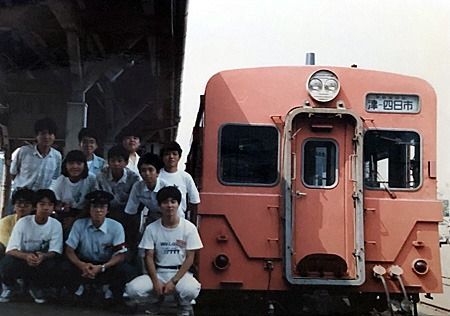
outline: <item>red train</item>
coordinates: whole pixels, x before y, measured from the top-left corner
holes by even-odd
[[[200,253],[198,271],[203,290],[200,300],[213,299],[226,305],[230,313],[250,310],[272,314],[302,314],[353,313],[358,315],[373,311],[395,313],[417,313],[416,304],[419,293],[442,292],[438,224],[442,219],[442,205],[436,198],[436,96],[431,86],[423,80],[397,74],[354,68],[303,66],[245,69],[220,72],[209,80],[196,122],[191,150],[188,159],[188,170],[199,184],[201,195],[198,224],[205,247]],[[244,302],[259,296],[266,304],[247,306]]]

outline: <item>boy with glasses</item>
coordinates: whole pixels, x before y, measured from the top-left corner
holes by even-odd
[[[97,190],[86,195],[85,198],[89,204],[89,217],[76,220],[73,225],[72,229],[66,242],[66,248],[65,253],[70,262],[66,269],[68,270],[66,274],[69,278],[69,289],[75,289],[77,285],[81,285],[76,295],[83,295],[86,285],[101,286],[105,285],[110,286],[113,297],[117,303],[121,301],[126,278],[125,269],[123,263],[127,249],[125,243],[125,235],[122,225],[118,222],[112,219],[106,217],[108,210],[109,204],[113,199],[113,195],[105,191]]]
[[[105,164],[105,160],[99,156],[95,155],[95,152],[98,147],[97,136],[93,130],[86,128],[82,128],[78,135],[78,139],[80,144],[80,148],[86,157],[87,162],[88,166],[89,172],[96,175],[102,170]]]
[[[21,188],[14,193],[12,197],[12,201],[14,214],[9,215],[1,219],[0,220],[0,260],[4,257],[5,251],[12,232],[14,226],[19,219],[31,213],[33,208],[34,192],[26,188]]]

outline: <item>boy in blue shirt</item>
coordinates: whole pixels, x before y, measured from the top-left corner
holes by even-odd
[[[113,197],[109,207],[110,217],[117,220],[123,224],[125,220],[124,210],[130,194],[132,187],[139,179],[138,175],[126,167],[128,163],[129,152],[121,145],[115,145],[108,152],[108,167],[103,169],[97,176],[97,183],[98,189],[111,193]]]
[[[80,146],[81,151],[85,154],[88,166],[89,172],[96,175],[102,170],[105,164],[105,160],[99,156],[95,155],[95,151],[98,147],[97,136],[93,130],[86,128],[82,128],[78,134],[78,138]]]

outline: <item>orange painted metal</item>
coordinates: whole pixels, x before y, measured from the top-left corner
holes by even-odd
[[[340,150],[337,159],[339,163],[337,178],[337,183],[328,188],[320,189],[316,187],[307,187],[302,182],[301,154],[297,158],[296,180],[294,182],[295,190],[304,193],[294,199],[295,216],[294,231],[295,238],[294,243],[295,254],[293,258],[293,266],[306,257],[317,253],[337,255],[345,261],[348,267],[347,278],[356,278],[354,251],[355,229],[355,210],[352,195],[353,189],[350,177],[351,168],[349,155],[353,154],[352,145],[353,130],[346,121],[340,118],[335,121],[332,133],[328,132],[316,132],[307,120],[301,120],[295,128],[302,130],[295,137],[296,150],[297,154],[305,139],[324,140],[332,140],[348,150]]]
[[[364,284],[347,290],[383,292],[381,282],[372,276],[372,267],[379,264],[387,269],[392,265],[400,265],[404,271],[403,279],[408,292],[442,292],[438,236],[438,223],[441,219],[441,204],[436,199],[436,180],[434,167],[436,159],[436,96],[431,86],[422,79],[389,73],[351,68],[305,66],[301,67],[278,67],[224,71],[213,76],[208,83],[205,94],[205,100],[202,160],[201,196],[199,228],[205,247],[200,253],[199,276],[204,289],[217,289],[230,288],[256,290],[267,290],[269,276],[271,290],[287,290],[293,287],[283,276],[284,254],[284,234],[285,214],[282,185],[285,180],[282,166],[285,141],[282,137],[286,114],[294,108],[308,104],[314,108],[336,108],[337,100],[363,121],[364,130],[375,129],[414,130],[421,136],[422,184],[415,190],[395,190],[395,199],[384,190],[364,189],[363,194],[366,278]],[[299,148],[306,136],[334,139],[343,150],[339,153],[339,182],[335,188],[319,190],[305,188],[301,181],[299,171],[294,175],[293,188],[306,193],[306,197],[294,198],[294,207],[305,204],[297,209],[295,226],[294,257],[296,261],[311,253],[326,252],[337,254],[346,260],[350,278],[355,273],[352,255],[352,241],[354,237],[354,222],[350,163],[352,153],[352,124],[338,120],[313,126],[303,121],[297,126],[303,129],[297,136],[293,151],[299,167],[301,160]],[[228,123],[245,124],[263,124],[277,127],[280,131],[280,181],[274,186],[249,186],[223,185],[218,179],[219,128]],[[364,109],[366,93],[394,93],[419,95],[421,108],[417,114],[368,113]],[[328,69],[336,74],[342,86],[339,95],[331,102],[320,104],[309,97],[306,87],[307,78],[317,69]],[[426,259],[430,272],[420,276],[412,270],[412,263],[419,258]],[[229,268],[219,271],[211,264],[218,254],[226,254],[230,260]],[[400,292],[398,283],[388,279],[389,290]],[[267,261],[273,262],[273,271],[267,268]]]

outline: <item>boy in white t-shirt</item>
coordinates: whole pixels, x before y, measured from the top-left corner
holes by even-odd
[[[148,225],[145,231],[139,247],[145,250],[145,261],[148,274],[137,277],[126,285],[126,294],[131,298],[140,298],[149,296],[158,299],[157,308],[166,295],[175,294],[178,300],[179,306],[178,315],[189,315],[192,311],[191,301],[198,296],[201,286],[189,270],[193,264],[195,252],[203,247],[199,234],[195,226],[184,218],[180,218],[177,211],[181,198],[181,192],[174,186],[161,188],[156,196],[162,212],[162,218]]]
[[[178,163],[181,157],[182,151],[181,147],[177,142],[173,141],[163,146],[160,152],[164,167],[160,172],[159,178],[170,185],[174,185],[181,191],[182,197],[180,205],[179,215],[184,218],[187,217],[191,222],[196,223],[197,211],[197,207],[200,202],[199,192],[191,175],[184,171],[178,169]]]
[[[36,210],[36,214],[23,217],[15,225],[6,249],[6,255],[1,263],[0,272],[5,286],[0,297],[0,302],[4,303],[9,301],[12,295],[12,288],[15,284],[17,279],[22,278],[29,287],[29,292],[36,303],[40,304],[45,303],[42,289],[51,285],[52,281],[51,277],[55,275],[56,261],[56,256],[62,253],[63,243],[62,228],[60,223],[55,219],[50,216],[53,212],[56,201],[55,193],[48,189],[41,189],[36,192],[36,200],[35,204]]]

